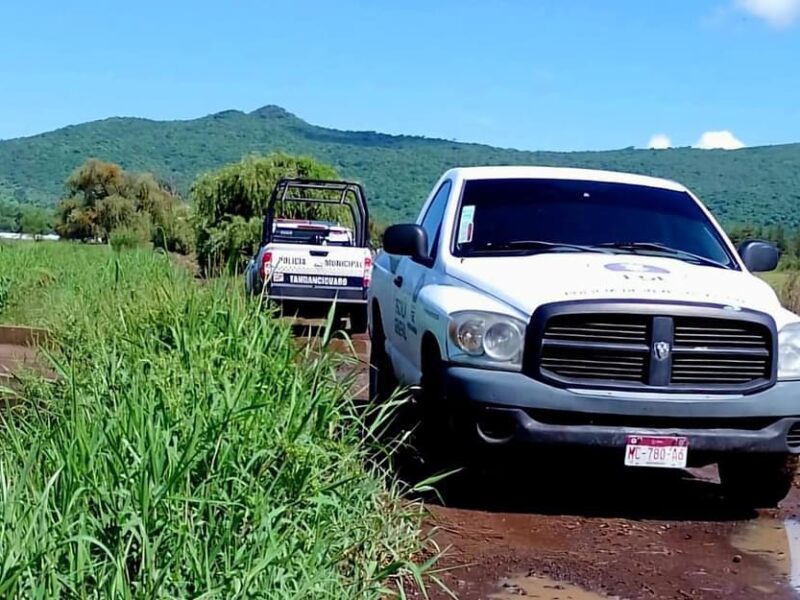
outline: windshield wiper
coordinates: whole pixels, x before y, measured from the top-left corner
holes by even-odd
[[[632,252],[639,250],[649,251],[662,253],[681,260],[694,262],[702,264],[702,265],[728,269],[729,265],[724,264],[709,258],[687,251],[678,249],[656,242],[608,242],[595,245],[595,247],[622,250],[628,250]]]
[[[550,252],[572,251],[577,252],[608,253],[608,250],[595,246],[590,246],[560,242],[552,242],[541,240],[514,240],[510,241],[493,243],[489,242],[475,249],[473,252],[487,252],[509,250],[528,250]]]

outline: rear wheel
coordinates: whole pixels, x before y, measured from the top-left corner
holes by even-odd
[[[798,464],[798,457],[794,455],[746,455],[738,457],[722,459],[719,463],[720,480],[725,494],[733,501],[754,508],[774,508],[785,498],[792,486]]]

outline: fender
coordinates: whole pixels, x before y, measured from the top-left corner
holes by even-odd
[[[417,299],[416,321],[422,338],[425,332],[430,333],[435,337],[443,353],[448,353],[450,342],[448,332],[451,314],[465,310],[476,310],[497,313],[527,320],[527,315],[512,307],[491,297],[472,289],[444,283],[426,285],[420,290]],[[411,348],[411,353],[397,371],[402,371],[404,383],[413,385],[419,383],[421,376],[421,348]]]

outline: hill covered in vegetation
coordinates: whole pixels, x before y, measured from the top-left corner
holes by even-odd
[[[89,156],[118,163],[126,169],[151,172],[184,194],[196,175],[238,160],[247,153],[279,151],[308,155],[334,166],[342,175],[364,181],[374,212],[385,222],[413,217],[436,178],[446,167],[485,164],[527,164],[586,167],[628,171],[676,179],[692,187],[724,223],[748,222],[795,227],[800,225],[800,144],[750,148],[734,151],[681,148],[666,150],[627,149],[596,152],[529,152],[412,136],[395,136],[371,132],[341,131],[312,125],[279,107],[267,106],[250,113],[227,111],[193,120],[179,121],[154,121],[136,118],[114,118],[72,126],[32,137],[0,141],[0,199],[53,206],[64,193],[63,181]]]

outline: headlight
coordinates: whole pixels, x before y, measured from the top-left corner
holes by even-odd
[[[464,311],[451,315],[450,334],[452,345],[448,353],[451,361],[508,369],[519,369],[521,364],[525,326],[523,321],[507,316],[493,313],[474,311]]]
[[[800,323],[794,323],[784,327],[779,333],[778,379],[783,380],[795,380],[800,379]]]

